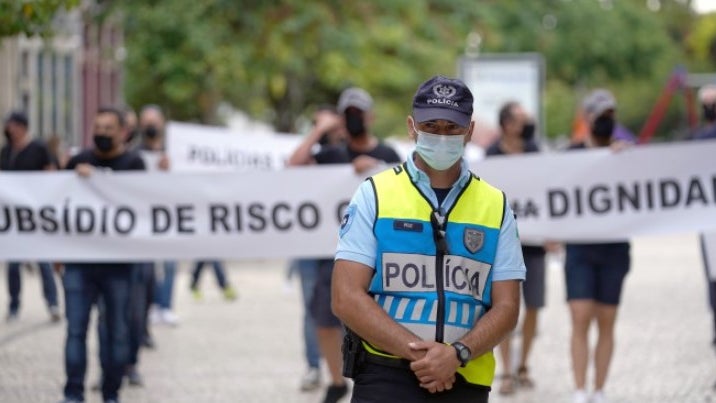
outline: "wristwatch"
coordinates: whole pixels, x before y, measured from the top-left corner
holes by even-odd
[[[457,357],[461,364],[461,367],[465,367],[470,360],[471,356],[471,351],[467,346],[460,342],[455,342],[450,345],[456,350]]]

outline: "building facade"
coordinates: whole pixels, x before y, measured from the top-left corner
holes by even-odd
[[[0,44],[0,112],[3,116],[12,110],[24,110],[30,119],[30,132],[36,137],[46,139],[54,135],[58,136],[66,147],[77,148],[85,146],[91,140],[92,120],[97,108],[103,105],[121,105],[123,99],[121,90],[123,49],[121,25],[111,18],[97,19],[98,11],[96,4],[88,3],[67,13],[59,13],[53,23],[55,35],[50,39],[29,38],[24,35],[5,39]]]

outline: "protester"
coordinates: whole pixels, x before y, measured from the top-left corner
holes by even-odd
[[[217,260],[202,260],[196,262],[192,272],[192,277],[190,287],[191,292],[196,300],[201,300],[203,297],[198,286],[200,276],[204,265],[208,264],[212,266],[216,279],[218,285],[222,291],[225,299],[229,301],[235,300],[238,296],[236,291],[228,282],[224,267],[222,262]]]
[[[66,263],[63,279],[66,300],[67,336],[65,347],[65,365],[67,380],[64,389],[65,402],[84,401],[84,382],[87,360],[86,338],[92,305],[101,297],[105,307],[106,337],[99,338],[106,355],[102,362],[102,395],[105,402],[118,402],[119,391],[129,354],[129,329],[128,318],[130,307],[130,289],[134,264],[120,262],[104,263]],[[127,151],[125,145],[124,120],[122,112],[113,108],[101,108],[97,113],[94,120],[93,147],[83,151],[70,159],[66,168],[75,171],[83,177],[108,175],[107,171],[134,170],[144,170],[144,164],[141,158],[135,153]]]
[[[310,391],[320,387],[321,376],[320,365],[320,351],[317,338],[315,324],[310,313],[310,303],[312,299],[317,277],[320,261],[316,259],[299,259],[291,261],[290,273],[297,273],[300,279],[304,309],[303,324],[304,355],[308,369],[301,379],[299,388],[303,391]],[[313,115],[313,125],[302,146],[311,148],[313,156],[330,147],[338,147],[345,144],[347,135],[341,117],[332,106],[320,106]],[[301,155],[300,148],[288,160],[288,166],[302,165],[296,163],[295,158]]]
[[[169,171],[169,159],[166,153],[166,118],[160,106],[150,104],[143,107],[140,113],[139,125],[137,131],[141,143],[138,149],[149,171]],[[149,303],[149,317],[152,323],[164,324],[174,326],[178,324],[179,319],[172,309],[172,298],[177,262],[173,260],[164,260],[156,264],[153,262],[147,263],[147,270],[151,270],[151,275],[147,284],[147,296]],[[147,326],[145,334],[145,344],[153,344],[153,340],[149,334]]]
[[[142,346],[149,348],[156,348],[155,343],[148,326],[150,306],[155,296],[156,280],[154,262],[135,262],[131,278],[129,324],[129,352],[125,374],[130,386],[144,386],[144,380],[138,368],[140,350]],[[123,110],[124,124],[122,136],[125,148],[130,149],[133,141],[143,141],[136,149],[135,153],[142,158],[146,170],[157,170],[163,152],[152,150],[156,148],[161,150],[163,143],[159,142],[148,141],[144,138],[138,139],[137,115],[130,107]],[[145,125],[153,125],[163,127],[164,118],[160,108],[155,105],[150,105],[142,109],[142,116]],[[107,338],[106,308],[103,298],[99,298],[97,302],[99,314],[98,329],[100,340]],[[107,344],[106,340],[100,343],[99,353],[101,362],[107,359],[107,353],[104,348]],[[102,378],[92,386],[92,390],[97,391],[101,390]]]
[[[539,309],[545,306],[545,250],[543,246],[528,245],[522,244],[522,253],[527,270],[526,279],[522,284],[525,309],[521,330],[522,340],[520,354],[520,359],[517,369],[516,378],[513,373],[511,349],[511,337],[507,337],[500,345],[501,360],[503,368],[499,390],[500,394],[509,395],[515,392],[515,380],[519,386],[530,388],[534,386],[534,382],[529,374],[528,359],[536,331]],[[501,131],[500,138],[486,150],[486,156],[511,155],[540,152],[534,138],[535,126],[533,119],[519,103],[509,102],[502,106],[499,112],[498,121]]]
[[[606,403],[604,389],[614,347],[614,328],[623,282],[630,268],[630,244],[627,240],[619,242],[587,244],[570,243],[566,244],[565,270],[567,294],[571,316],[572,333],[571,338],[571,349],[572,367],[576,390],[573,397],[574,403]],[[585,142],[572,145],[569,149],[584,149],[606,147],[618,150],[626,146],[623,142],[612,138],[616,124],[616,100],[608,90],[596,89],[584,98],[583,107],[591,133]],[[594,390],[590,398],[586,389],[586,377],[590,354],[589,341],[589,330],[592,322],[596,322],[598,331],[597,342],[594,351]]]
[[[9,114],[4,121],[4,130],[5,144],[0,151],[0,171],[47,171],[56,169],[51,155],[46,145],[40,140],[32,138],[28,130],[28,119],[25,113],[20,111],[14,111]],[[61,318],[58,303],[57,289],[52,268],[49,262],[39,262],[38,266],[42,279],[42,292],[46,301],[51,320],[56,323]],[[9,307],[6,321],[11,322],[19,318],[21,286],[21,262],[8,262],[7,269],[7,280],[9,296]]]
[[[333,164],[352,163],[355,171],[361,173],[374,169],[383,163],[398,163],[400,159],[396,151],[377,139],[371,132],[371,125],[373,121],[373,99],[365,90],[355,87],[344,90],[340,95],[337,108],[348,135],[347,143],[343,145],[323,147],[316,155],[311,152],[322,136],[320,131],[316,130],[301,143],[289,160],[289,165],[324,164]],[[340,321],[330,310],[330,293],[333,263],[332,259],[323,258],[318,261],[318,276],[310,305],[311,313],[315,323],[321,353],[326,361],[331,377],[331,385],[327,388],[323,403],[334,403],[347,393],[348,389],[341,371],[342,364],[341,349],[343,333]]]
[[[403,401],[487,402],[495,366],[492,350],[515,326],[519,313],[520,299],[519,282],[526,277],[514,216],[502,192],[470,172],[462,153],[473,132],[473,95],[462,81],[436,75],[420,85],[413,99],[412,114],[407,117],[407,131],[416,144],[415,151],[404,164],[377,174],[362,184],[350,202],[342,222],[335,261],[332,295],[333,311],[355,335],[347,338],[344,370],[355,380],[352,402]]]
[[[699,89],[698,95],[702,110],[703,124],[698,132],[695,134],[694,139],[699,140],[716,138],[716,85],[707,85]],[[708,258],[709,248],[714,249],[714,246],[709,243],[710,238],[700,233],[700,244],[706,275],[709,303],[712,312],[713,320],[713,336],[712,345],[716,348],[716,275],[711,273],[716,273],[716,268],[710,267]]]

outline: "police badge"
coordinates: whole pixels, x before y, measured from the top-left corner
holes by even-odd
[[[464,231],[463,241],[466,248],[470,253],[475,253],[483,247],[485,232],[476,229],[466,228]]]

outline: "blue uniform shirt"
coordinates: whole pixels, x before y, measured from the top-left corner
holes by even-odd
[[[344,220],[341,225],[340,237],[335,258],[358,262],[375,269],[377,243],[373,231],[373,224],[376,218],[375,195],[372,185],[369,181],[364,181],[354,195],[344,215]],[[504,216],[500,231],[498,246],[494,263],[492,267],[492,281],[519,280],[525,280],[526,270],[524,263],[514,215],[507,202]],[[408,173],[421,192],[428,197],[433,206],[438,204],[437,198],[430,184],[429,176],[416,166],[412,158],[408,158],[406,164]],[[471,175],[467,162],[462,158],[460,175],[440,207],[442,214],[449,210],[465,185],[469,182]]]

